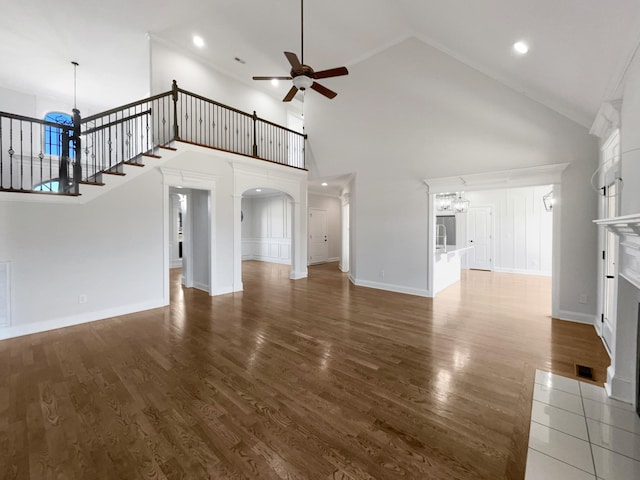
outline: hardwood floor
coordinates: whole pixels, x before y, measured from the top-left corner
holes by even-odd
[[[604,381],[608,358],[592,327],[550,319],[550,279],[465,270],[462,282],[444,291],[434,300],[352,286],[334,264],[311,267],[309,279],[290,281],[287,266],[244,262],[244,293],[215,297],[179,286],[179,271],[172,272],[172,305],[166,308],[0,342],[0,479],[241,479],[523,479],[535,367],[573,377],[575,363],[594,366],[598,382]]]

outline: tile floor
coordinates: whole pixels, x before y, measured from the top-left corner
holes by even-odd
[[[640,419],[631,405],[608,398],[604,388],[576,380],[537,370],[535,379],[525,480],[640,480]]]

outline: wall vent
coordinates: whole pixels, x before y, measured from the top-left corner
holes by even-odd
[[[581,365],[575,364],[576,370],[576,375],[581,378],[584,378],[590,380],[594,380],[594,375],[593,368],[588,366]]]
[[[10,325],[11,318],[10,289],[10,262],[0,262],[0,327],[5,327]]]

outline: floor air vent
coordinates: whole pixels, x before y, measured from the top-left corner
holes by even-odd
[[[576,370],[576,374],[578,377],[590,380],[594,380],[594,376],[593,369],[592,367],[585,366],[576,364],[575,366]]]

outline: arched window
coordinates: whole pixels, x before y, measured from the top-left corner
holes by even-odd
[[[47,155],[51,155],[60,156],[62,153],[62,128],[58,128],[46,125],[45,128],[45,149],[44,153]],[[59,112],[51,112],[46,114],[44,120],[50,122],[68,126],[73,126],[73,120],[71,115]],[[69,157],[75,157],[75,152],[72,148],[71,142],[69,142]]]

